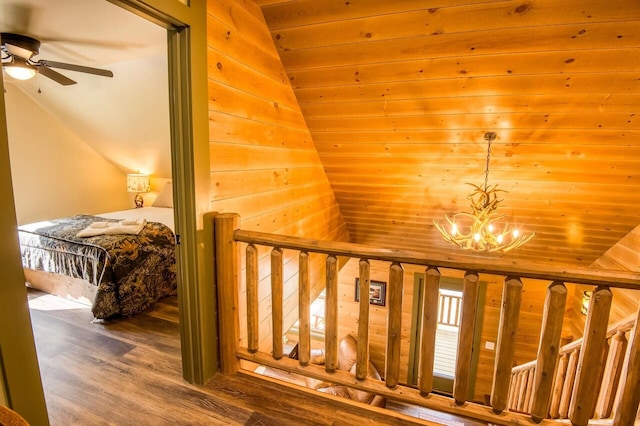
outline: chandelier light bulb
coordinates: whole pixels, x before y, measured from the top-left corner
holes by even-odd
[[[514,229],[512,232],[513,238],[517,238],[519,236],[519,232],[518,229]]]
[[[451,235],[456,235],[457,233],[457,225],[454,223],[451,228]]]
[[[500,234],[497,237],[498,244],[499,243],[501,244],[503,241],[503,236],[504,235]]]

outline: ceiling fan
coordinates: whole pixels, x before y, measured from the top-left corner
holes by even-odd
[[[3,68],[14,78],[26,80],[34,76],[37,72],[63,85],[73,85],[77,82],[50,68],[56,68],[102,76],[107,77],[113,77],[113,73],[107,70],[41,59],[37,60],[32,59],[39,53],[40,41],[31,37],[23,35],[11,33],[0,33],[1,42],[0,49]]]

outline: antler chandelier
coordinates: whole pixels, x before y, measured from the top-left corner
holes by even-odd
[[[497,212],[499,205],[503,200],[499,199],[497,193],[507,191],[497,189],[497,184],[489,187],[488,183],[491,143],[496,137],[496,132],[486,132],[484,138],[488,143],[484,185],[483,187],[473,184],[467,183],[475,188],[466,198],[470,201],[471,213],[464,212],[455,214],[452,218],[445,217],[450,226],[450,231],[434,220],[434,225],[446,241],[468,250],[495,252],[499,251],[506,252],[522,245],[529,241],[536,234],[522,235],[517,228],[509,226],[507,222],[500,231],[496,222],[506,217]]]

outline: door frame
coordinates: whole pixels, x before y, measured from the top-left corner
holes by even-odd
[[[211,239],[203,233],[203,215],[209,210],[209,166],[206,35],[206,0],[106,0],[167,29],[172,174],[175,222],[177,241],[178,295],[183,376],[189,383],[203,384],[218,371],[217,328],[217,313],[213,273],[212,259],[206,259],[205,250]]]

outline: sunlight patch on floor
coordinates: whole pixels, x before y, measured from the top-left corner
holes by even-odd
[[[55,295],[38,292],[37,294],[32,291],[34,290],[29,290],[29,305],[30,309],[42,311],[76,310],[90,310],[90,306],[86,304],[72,300],[65,299]]]

